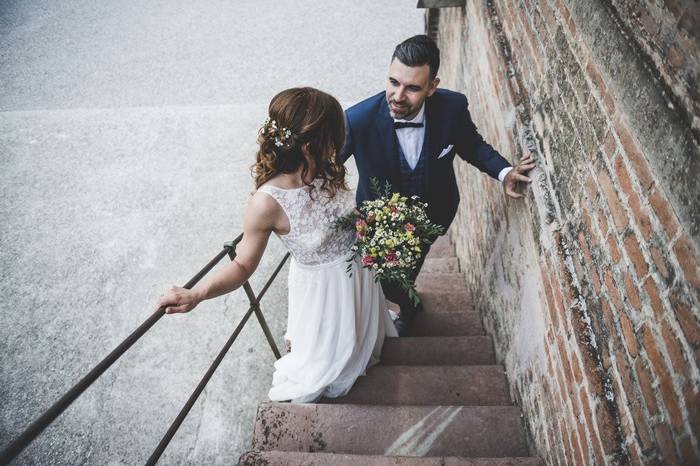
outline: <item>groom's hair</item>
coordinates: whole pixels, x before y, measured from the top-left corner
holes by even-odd
[[[437,75],[440,63],[440,52],[434,40],[426,35],[417,35],[407,39],[396,46],[391,60],[397,59],[405,65],[412,67],[428,65],[430,70],[430,80],[434,79]]]

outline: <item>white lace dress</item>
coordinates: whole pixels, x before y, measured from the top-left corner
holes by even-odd
[[[353,192],[341,191],[331,200],[319,188],[317,181],[311,197],[309,188],[283,189],[267,185],[258,188],[278,202],[286,214],[291,228],[288,234],[278,236],[292,254],[288,281],[289,293],[288,322],[285,338],[291,342],[291,351],[276,362],[269,397],[272,401],[313,402],[322,396],[335,397],[346,395],[357,378],[378,361],[385,336],[398,336],[388,311],[383,292],[372,271],[361,267],[359,259],[354,262],[351,277],[346,271],[350,249],[354,241],[354,232],[335,228],[334,223],[336,219],[351,212],[355,205]]]

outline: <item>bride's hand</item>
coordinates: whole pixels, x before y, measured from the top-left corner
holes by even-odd
[[[158,308],[166,306],[165,311],[166,314],[189,312],[197,306],[201,300],[197,292],[173,285],[169,290],[159,298],[157,305]]]

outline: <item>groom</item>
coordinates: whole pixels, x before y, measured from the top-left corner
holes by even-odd
[[[463,94],[438,88],[439,48],[427,35],[418,35],[408,39],[396,46],[390,65],[386,90],[359,103],[346,110],[346,136],[345,145],[340,157],[343,163],[353,154],[360,175],[356,198],[358,204],[375,197],[371,191],[370,178],[376,178],[382,183],[389,181],[393,189],[406,196],[418,195],[428,204],[427,213],[432,222],[448,228],[454,217],[459,203],[459,194],[452,161],[456,155],[502,183],[506,195],[516,198],[523,196],[516,191],[518,181],[531,182],[524,174],[535,166],[531,156],[524,156],[515,168],[480,136],[469,114],[467,99]],[[414,306],[408,296],[400,287],[383,282],[382,287],[387,298],[401,307],[400,318],[395,322],[400,336],[408,335],[416,312],[421,309]],[[430,247],[427,247],[409,278],[414,282]]]

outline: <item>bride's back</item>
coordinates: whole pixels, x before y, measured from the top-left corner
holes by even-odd
[[[337,154],[341,151],[344,141],[344,114],[338,101],[327,93],[311,88],[293,88],[280,93],[273,98],[268,109],[269,116],[260,131],[258,141],[260,145],[253,168],[257,189],[275,199],[284,212],[289,223],[289,234],[277,234],[300,264],[317,265],[333,261],[343,256],[353,242],[353,232],[336,229],[335,220],[351,212],[354,207],[354,196],[347,186],[344,166],[337,162]]]

